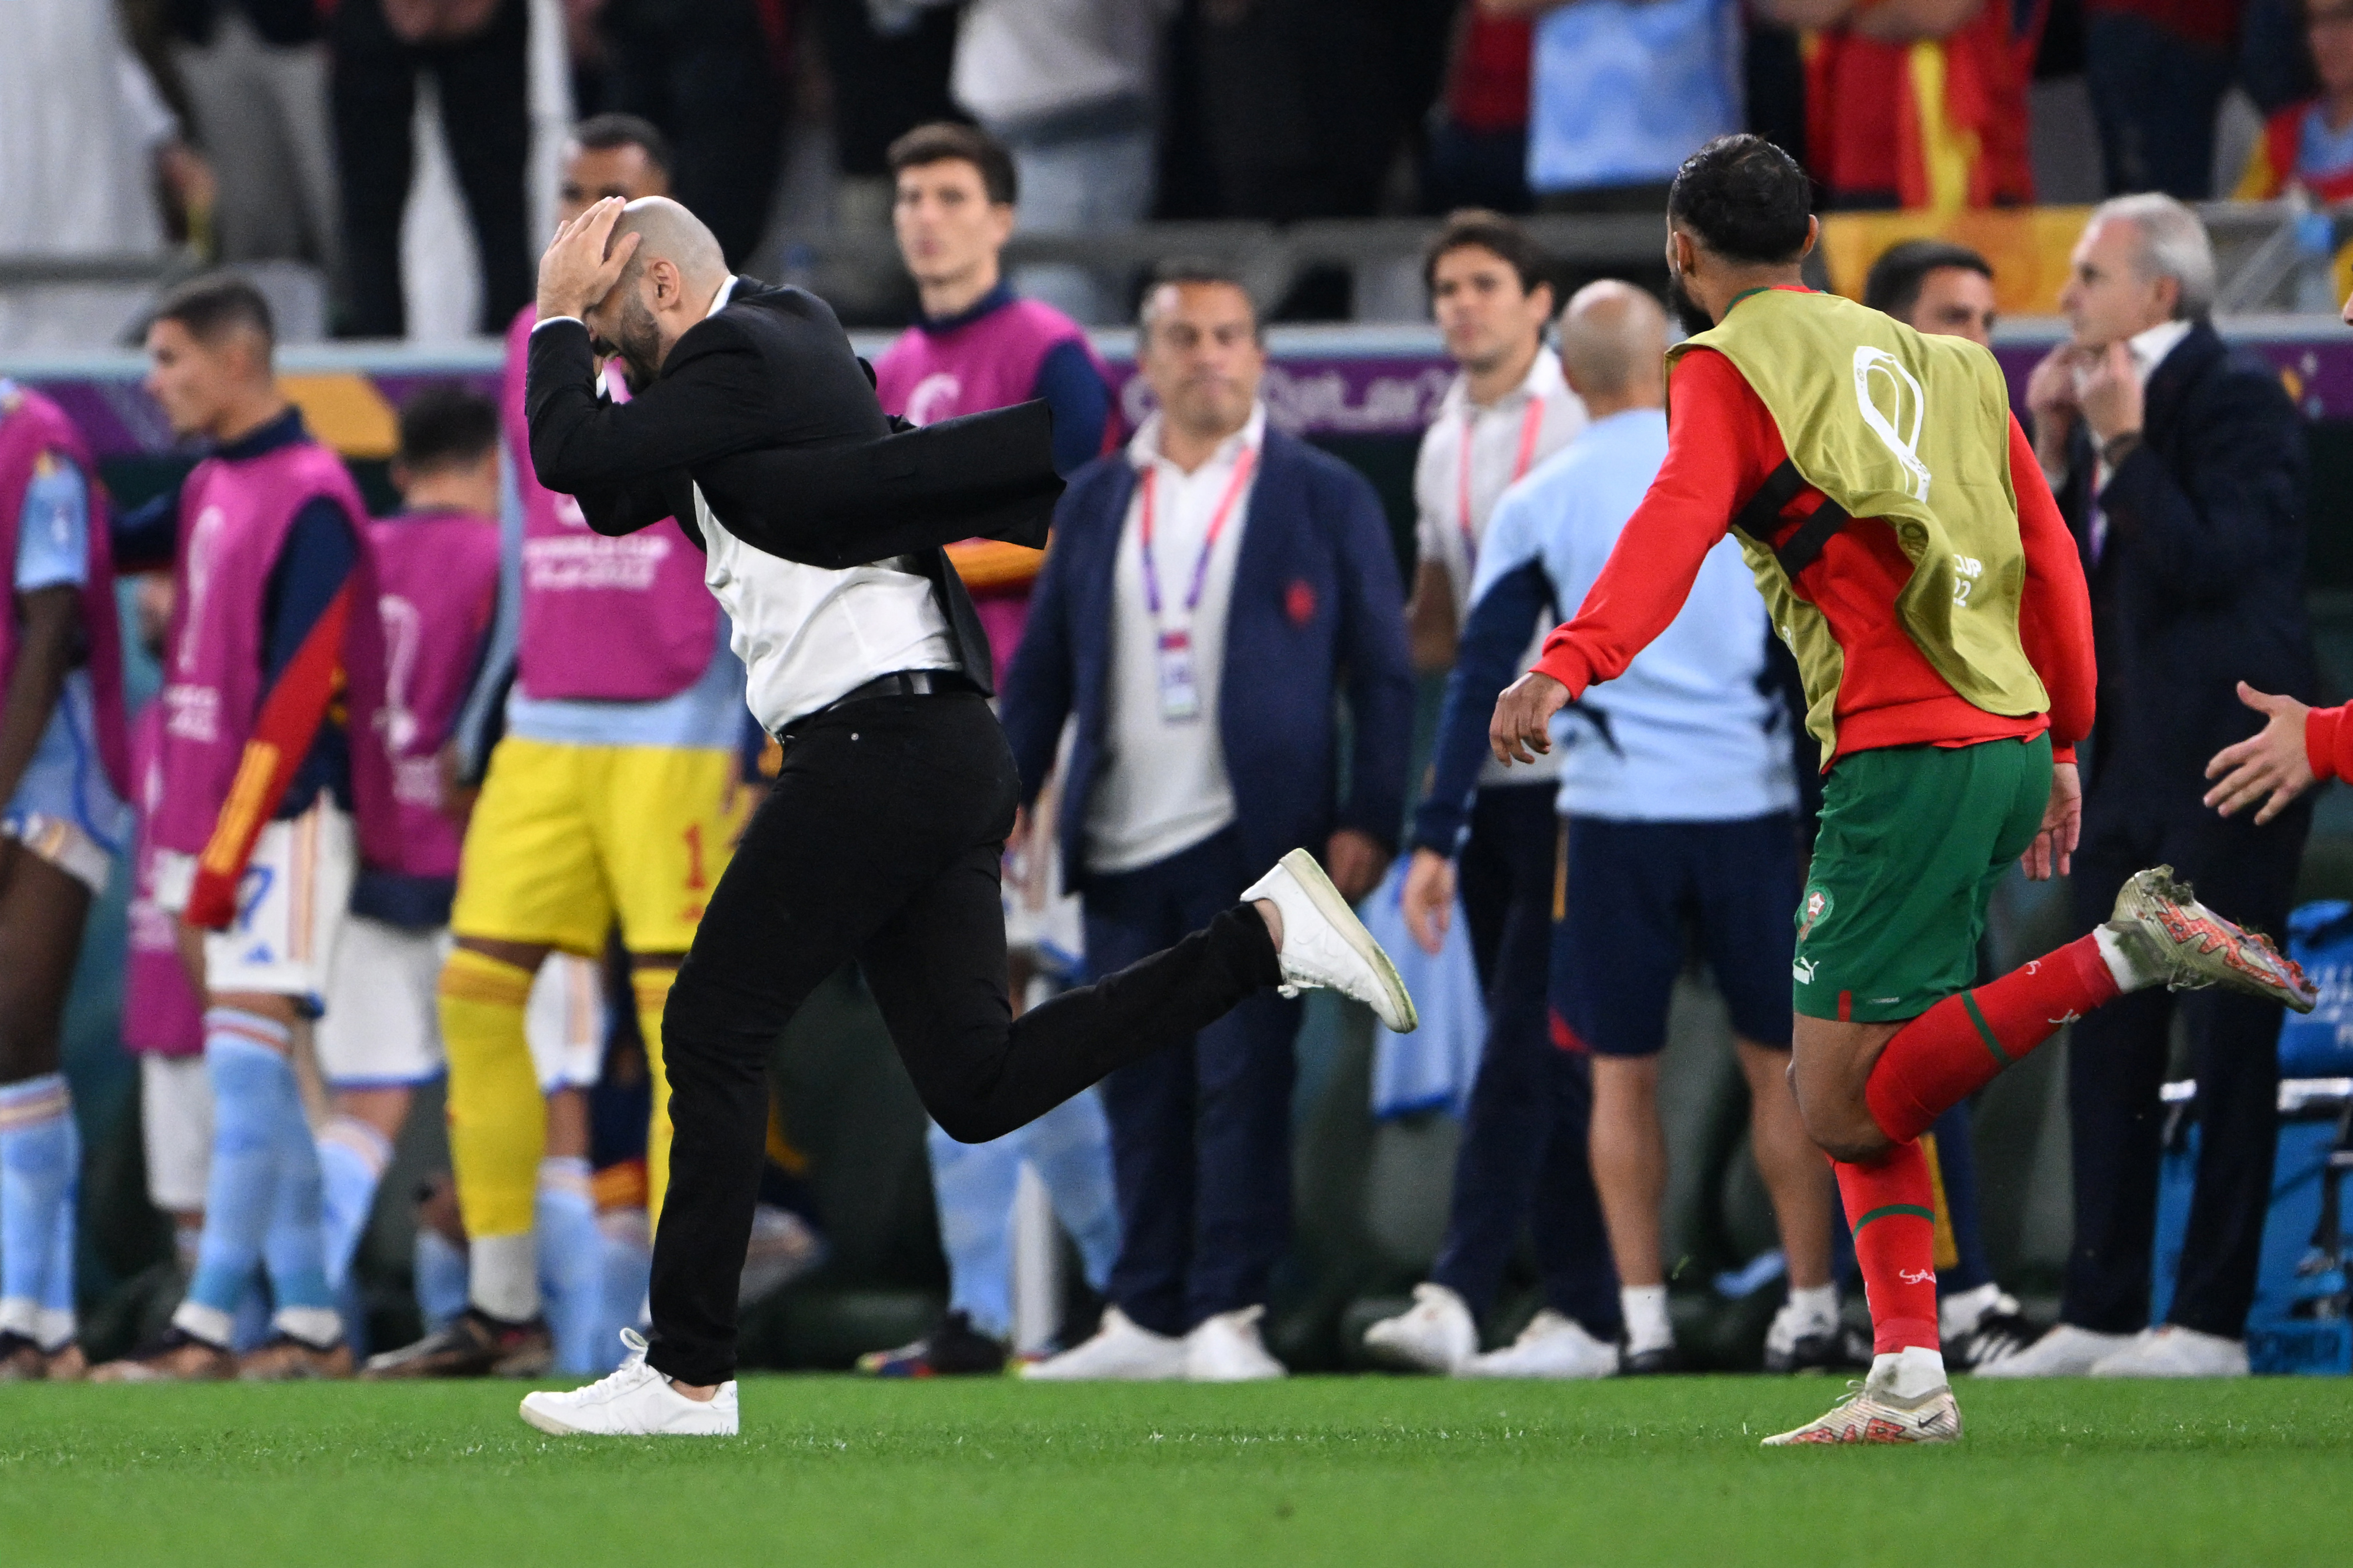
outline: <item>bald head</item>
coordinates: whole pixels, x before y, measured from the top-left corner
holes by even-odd
[[[1608,411],[1634,406],[1657,407],[1662,401],[1666,323],[1664,310],[1651,294],[1621,280],[1607,279],[1591,283],[1573,295],[1558,321],[1559,351],[1565,375],[1588,405],[1604,405]]]
[[[679,202],[666,196],[645,196],[627,204],[611,232],[607,254],[629,233],[640,236],[639,247],[624,279],[625,282],[658,261],[667,261],[677,270],[685,296],[706,302],[730,274],[721,246],[706,225]]]

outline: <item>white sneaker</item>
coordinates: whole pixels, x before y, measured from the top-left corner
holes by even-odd
[[[594,1383],[571,1392],[534,1392],[521,1402],[521,1416],[533,1427],[555,1435],[651,1436],[736,1436],[739,1425],[737,1383],[726,1380],[710,1401],[696,1401],[676,1391],[668,1377],[647,1364],[647,1341],[633,1329],[620,1331],[628,1353],[618,1370]]]
[[[1594,1379],[1614,1375],[1620,1362],[1615,1345],[1601,1343],[1575,1321],[1549,1309],[1539,1311],[1511,1346],[1470,1358],[1456,1369],[1456,1375],[1466,1377],[1549,1379]]]
[[[1022,1377],[1043,1381],[1178,1381],[1187,1375],[1187,1340],[1144,1329],[1113,1306],[1105,1309],[1097,1332],[1084,1342],[1045,1361],[1023,1366]]]
[[[1791,1446],[1822,1444],[1947,1444],[1957,1441],[1962,1432],[1961,1417],[1948,1384],[1908,1400],[1867,1382],[1850,1383],[1850,1393],[1824,1415],[1795,1429],[1764,1438],[1762,1446]]]
[[[1847,1357],[1842,1321],[1837,1313],[1812,1310],[1796,1301],[1784,1301],[1769,1325],[1764,1346],[1765,1371],[1777,1374],[1826,1371],[1853,1364]]]
[[[2169,1324],[2138,1337],[2091,1366],[2090,1375],[2097,1377],[2188,1378],[2245,1377],[2251,1374],[2246,1342]]]
[[[2137,1335],[2097,1332],[2063,1322],[2057,1325],[2027,1348],[1981,1368],[1973,1375],[1989,1378],[2019,1378],[2079,1376],[2089,1375],[2096,1363],[2133,1343]]]
[[[1330,988],[1369,1005],[1392,1033],[1409,1033],[1419,1026],[1416,1007],[1393,963],[1307,849],[1294,848],[1241,895],[1240,902],[1271,900],[1280,912],[1283,932],[1279,956],[1282,975],[1282,994],[1294,997],[1301,989]]]
[[[1413,1287],[1414,1306],[1406,1311],[1371,1324],[1364,1332],[1363,1342],[1369,1356],[1384,1364],[1405,1370],[1447,1374],[1455,1373],[1478,1353],[1478,1333],[1472,1316],[1460,1295],[1443,1285],[1427,1282]]]
[[[1184,1340],[1185,1376],[1191,1382],[1222,1383],[1280,1379],[1287,1376],[1287,1369],[1266,1350],[1257,1325],[1265,1309],[1253,1306],[1210,1317],[1197,1326]]]

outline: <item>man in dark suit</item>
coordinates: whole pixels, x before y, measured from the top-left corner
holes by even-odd
[[[671,991],[662,1023],[676,1142],[651,1271],[652,1346],[588,1389],[527,1396],[522,1413],[541,1430],[605,1434],[733,1434],[736,1283],[751,1227],[766,1125],[765,1053],[813,987],[850,959],[860,963],[914,1085],[935,1121],[961,1142],[997,1137],[1113,1070],[1183,1040],[1265,987],[1337,985],[1409,1029],[1412,1007],[1387,959],[1303,849],[1211,910],[1173,946],[1011,1020],[998,883],[1021,783],[988,702],[990,652],[941,546],[956,537],[1034,528],[1037,499],[1052,493],[1050,426],[990,414],[965,424],[1006,449],[944,456],[960,437],[946,425],[894,436],[832,312],[812,294],[732,279],[710,230],[673,201],[604,202],[560,232],[544,257],[525,389],[533,462],[543,484],[575,496],[593,528],[622,533],[673,514],[709,556],[704,579],[731,618],[754,716],[783,743],[783,768],[716,887]],[[603,404],[594,387],[599,339],[624,356],[636,397]]]
[[[2309,700],[2316,679],[2304,597],[2306,457],[2300,418],[2273,370],[2227,349],[2207,321],[2216,276],[2210,242],[2194,213],[2167,196],[2121,197],[2098,209],[2077,247],[2062,301],[2073,334],[2035,369],[2029,390],[2038,454],[2083,548],[2094,608],[2099,685],[2073,895],[2082,926],[2103,920],[2121,881],[2141,865],[2168,861],[2200,894],[2252,927],[2283,931],[2310,817],[2306,803],[2262,824],[2202,809],[2207,760],[2260,722],[2237,699],[2237,681]],[[2059,1327],[1986,1375],[2242,1375],[2249,1370],[2243,1336],[2275,1163],[2278,1005],[2218,990],[2180,999],[2199,1092],[2200,1162],[2179,1272],[2162,1324],[2147,1333],[2163,1079],[2175,998],[2158,988],[2126,996],[2074,1025],[2069,1058],[2075,1231]]]
[[[1399,576],[1378,500],[1362,476],[1270,426],[1258,393],[1265,358],[1250,299],[1231,276],[1200,266],[1167,268],[1144,300],[1139,364],[1160,405],[1127,448],[1081,469],[1056,513],[1056,534],[1006,687],[1005,721],[1029,801],[1050,770],[1066,718],[1077,716],[1060,819],[1065,875],[1084,900],[1087,963],[1103,974],[1164,945],[1230,900],[1275,846],[1320,845],[1339,891],[1353,900],[1378,882],[1401,826],[1413,698]],[[1282,1376],[1256,1326],[1289,1226],[1289,1117],[1299,1003],[1260,994],[1176,1049],[1119,1069],[1103,1086],[1124,1236],[1102,1331],[1030,1373],[1053,1379]],[[1338,710],[1344,697],[1354,723],[1344,792]]]

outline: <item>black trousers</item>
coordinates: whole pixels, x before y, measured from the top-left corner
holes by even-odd
[[[1430,1278],[1461,1295],[1477,1319],[1488,1317],[1525,1222],[1534,1241],[1546,1303],[1607,1342],[1621,1329],[1616,1274],[1588,1160],[1592,1097],[1588,1058],[1553,1045],[1547,1010],[1559,819],[1554,784],[1493,786],[1480,791],[1459,869],[1461,903],[1488,1001],[1489,1031],[1461,1131],[1446,1233]]]
[[[1180,1043],[1110,1074],[1103,1089],[1123,1234],[1106,1294],[1132,1321],[1158,1333],[1180,1335],[1212,1316],[1267,1301],[1271,1276],[1289,1243],[1291,1213],[1290,1119],[1302,1002],[1261,991]],[[1229,828],[1156,863],[1124,873],[1090,876],[1083,897],[1089,972],[1102,974],[1145,959],[1228,907],[1264,867],[1250,867],[1237,834]]]
[[[764,230],[781,161],[787,91],[754,0],[615,0],[603,10],[600,23],[609,42],[607,109],[639,114],[660,127],[673,142],[674,195],[711,226],[731,267],[746,270]]]
[[[506,0],[481,34],[454,43],[416,47],[392,33],[379,0],[342,0],[330,25],[333,54],[332,102],[339,163],[348,292],[341,330],[345,337],[398,337],[406,331],[400,258],[402,221],[413,175],[412,124],[417,76],[428,71],[437,79],[446,142],[471,223],[482,281],[479,329],[486,334],[501,334],[533,293],[535,260],[527,244],[524,179],[530,140],[526,84],[527,0]]]
[[[2168,1066],[2170,1028],[2177,1007],[2186,1026],[2202,1128],[2195,1188],[2169,1322],[2228,1338],[2242,1337],[2253,1294],[2276,1158],[2279,1005],[2216,989],[2176,994],[2156,988],[2120,998],[2073,1024],[2067,1051],[2075,1222],[2061,1321],[2099,1332],[2129,1333],[2147,1326],[2150,1303],[2157,1184],[2165,1113],[2158,1093]],[[2080,931],[2108,919],[2121,883],[2140,868],[2166,862],[2192,882],[2200,901],[2236,922],[2284,935],[2311,809],[2302,803],[2263,828],[2196,809],[2146,815],[2103,802],[2096,792],[2087,803],[2072,881]]]
[[[734,1374],[737,1278],[746,1251],[764,1155],[768,1100],[764,1064],[776,1036],[811,991],[846,961],[858,961],[920,1098],[938,1125],[962,1142],[987,1142],[1021,1125],[1119,1068],[1187,1038],[1281,976],[1273,945],[1255,910],[1229,906],[1171,948],[1011,1019],[999,884],[1001,851],[1019,799],[1018,775],[993,711],[977,695],[928,695],[872,699],[818,715],[789,734],[779,775],[712,895],[667,1003],[662,1028],[676,1142],[651,1267],[652,1365],[686,1384],[713,1384]]]

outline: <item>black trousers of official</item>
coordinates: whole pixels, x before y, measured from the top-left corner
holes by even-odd
[[[1525,1221],[1532,1237],[1546,1303],[1608,1342],[1621,1329],[1617,1279],[1589,1163],[1592,1089],[1588,1058],[1552,1044],[1547,1012],[1559,821],[1553,784],[1482,788],[1476,796],[1470,837],[1458,862],[1461,901],[1488,1005],[1488,1033],[1461,1131],[1445,1237],[1430,1277],[1461,1296],[1477,1319],[1488,1316]]]
[[[748,1243],[766,1140],[766,1057],[777,1035],[813,990],[846,961],[858,961],[920,1098],[937,1124],[962,1142],[999,1138],[1114,1070],[1187,1038],[1281,976],[1273,945],[1261,917],[1247,906],[1229,906],[1169,949],[1011,1018],[999,881],[1002,849],[1019,799],[1018,773],[994,714],[975,694],[877,698],[822,712],[788,733],[780,773],[715,889],[669,997],[662,1026],[675,1142],[651,1268],[652,1366],[689,1384],[719,1383],[734,1373],[737,1279]]]
[[[506,0],[482,32],[457,42],[419,46],[406,43],[391,31],[380,0],[341,0],[329,25],[333,55],[332,105],[337,142],[348,292],[342,334],[368,338],[403,336],[406,323],[401,272],[401,228],[413,175],[412,128],[417,78],[429,71],[438,81],[445,140],[471,223],[482,280],[478,328],[486,334],[500,334],[532,295],[534,259],[526,233],[525,170],[530,142],[526,86],[527,0]]]
[[[2108,1334],[2137,1331],[2148,1324],[2158,1178],[2165,1113],[2159,1098],[2176,1008],[2186,1024],[2201,1131],[2195,1186],[2169,1323],[2229,1338],[2242,1337],[2253,1294],[2274,1168],[2277,1131],[2277,1038],[2284,1010],[2276,1004],[2216,989],[2174,994],[2159,987],[2122,997],[2073,1024],[2067,1049],[2075,1225],[2061,1320]],[[2080,931],[2108,920],[2120,885],[2139,868],[2168,863],[2192,883],[2200,901],[2234,921],[2283,937],[2311,812],[2303,803],[2261,828],[2247,816],[2225,820],[2188,802],[2169,812],[2136,809],[2092,794],[2071,879]]]

